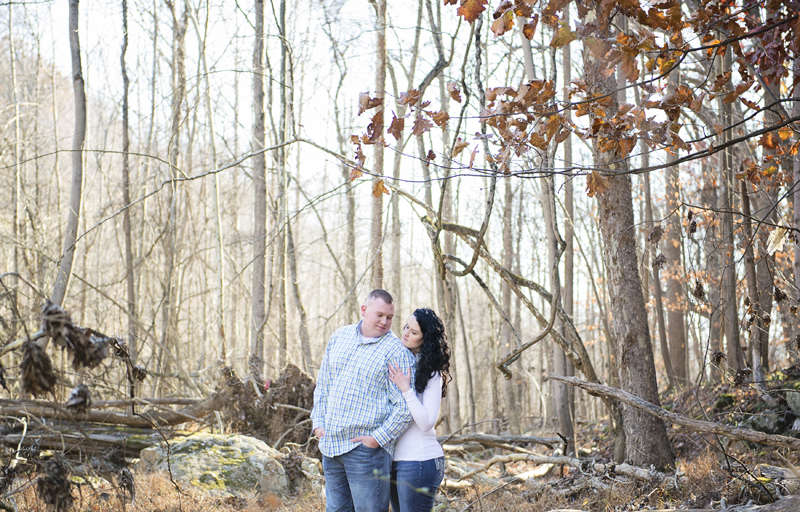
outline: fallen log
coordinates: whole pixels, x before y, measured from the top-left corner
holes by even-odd
[[[482,465],[460,475],[459,480],[470,478],[477,474],[487,471],[491,466],[497,463],[503,463],[525,461],[537,464],[549,464],[570,466],[584,472],[591,471],[598,475],[610,474],[632,478],[645,481],[666,481],[674,484],[676,476],[627,464],[616,464],[612,463],[606,464],[596,462],[592,460],[563,456],[543,456],[528,454],[509,454],[496,456]]]
[[[696,432],[721,435],[734,439],[765,445],[782,447],[800,450],[800,439],[785,436],[768,434],[754,430],[712,422],[690,419],[664,409],[622,390],[603,385],[591,383],[574,377],[566,377],[554,375],[548,375],[551,379],[582,388],[600,395],[613,397],[626,404],[651,414],[664,420]]]
[[[800,508],[800,496],[789,496],[767,505],[754,505],[730,506],[720,509],[664,509],[652,510],[649,512],[719,512],[723,511],[730,512],[797,512]],[[547,512],[589,512],[581,509],[552,509]],[[624,512],[632,512],[627,510]]]
[[[48,425],[30,425],[23,438],[23,432],[15,432],[0,434],[0,444],[16,448],[20,443],[27,445],[36,442],[40,449],[63,451],[67,453],[74,451],[79,451],[84,454],[101,452],[113,448],[120,448],[126,457],[138,457],[141,450],[158,444],[164,441],[164,437],[169,438],[174,434],[168,431],[160,432],[151,428],[143,428],[89,424],[81,424],[81,431],[76,431],[75,425],[70,422],[57,421],[48,421]]]
[[[487,445],[506,444],[540,444],[552,449],[563,441],[557,437],[519,436],[500,436],[484,434],[466,434],[468,435],[446,436],[440,436],[436,439],[443,444],[462,444],[474,442]]]
[[[75,414],[65,409],[59,404],[41,400],[12,400],[4,399],[0,400],[0,415],[7,416],[48,419],[116,425],[122,425],[141,428],[175,426],[191,421],[201,421],[204,416],[223,406],[223,398],[215,393],[204,399],[178,411],[173,411],[157,405],[161,410],[145,411],[133,415],[128,412],[117,412],[93,409],[85,413]]]

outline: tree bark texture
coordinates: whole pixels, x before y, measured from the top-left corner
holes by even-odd
[[[258,380],[263,379],[264,365],[264,338],[263,333],[266,311],[265,299],[266,291],[266,226],[267,212],[266,195],[267,191],[265,153],[260,153],[253,158],[253,186],[254,198],[252,299],[250,373]],[[255,0],[255,38],[253,54],[253,118],[252,151],[258,151],[264,149],[265,137],[264,90],[264,67],[263,63],[264,53],[264,29],[263,0]]]
[[[384,288],[383,278],[384,276],[382,246],[383,214],[383,193],[373,194],[372,201],[371,245],[371,254],[374,259],[373,263],[372,282],[374,288]],[[377,67],[376,76],[376,97],[385,99],[387,50],[386,49],[386,22],[387,0],[377,0],[377,11],[376,26],[377,40],[376,63]],[[384,175],[384,145],[380,142],[374,145],[374,173],[378,176]],[[383,134],[384,130],[383,116],[381,115],[375,124],[374,129],[376,133]],[[384,106],[380,104],[375,112],[385,112]],[[380,181],[380,177],[375,179]]]
[[[646,310],[638,268],[630,175],[624,173],[627,167],[625,161],[617,162],[612,152],[600,152],[596,137],[593,141],[595,166],[606,170],[607,190],[598,194],[597,199],[611,306],[619,378],[622,389],[652,403],[660,404]],[[663,421],[626,406],[623,415],[623,426],[626,438],[626,457],[637,465],[663,467],[672,465],[674,460]],[[616,79],[611,73],[608,78],[602,78],[607,62],[595,58],[588,47],[584,46],[583,57],[587,90],[594,94],[607,94],[617,89]],[[600,2],[593,1],[583,4],[582,23],[589,19],[600,20]],[[610,37],[610,26],[607,20],[595,28],[593,35],[600,38]],[[616,97],[606,108],[606,118],[614,117],[619,107]]]

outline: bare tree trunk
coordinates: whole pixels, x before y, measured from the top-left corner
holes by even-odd
[[[731,148],[724,148],[723,153],[722,176],[725,192],[725,200],[723,206],[723,233],[725,261],[724,280],[724,305],[725,327],[727,346],[727,363],[732,372],[743,368],[744,362],[741,351],[739,337],[739,326],[737,296],[736,288],[735,249],[733,213],[735,183],[733,167],[733,156]],[[723,116],[723,126],[731,126],[732,117],[730,105],[724,103],[721,98]],[[722,64],[724,73],[731,69],[731,48],[726,48]],[[725,130],[722,135],[723,143],[729,141],[732,135],[730,130]]]
[[[383,258],[381,245],[382,241],[382,227],[383,193],[373,194],[372,204],[371,253],[374,257],[372,277],[372,283],[374,288],[383,288]],[[377,0],[377,13],[376,26],[377,40],[376,63],[377,67],[376,76],[376,98],[385,98],[387,53],[386,46],[386,22],[387,0]],[[384,148],[382,143],[378,142],[374,147],[374,173],[381,177],[384,173]],[[379,122],[375,122],[374,131],[383,135],[384,129],[383,117],[379,116]],[[385,111],[383,104],[376,108],[376,114]]]
[[[168,359],[162,351],[169,350],[177,335],[177,281],[175,276],[177,233],[177,182],[172,181],[166,189],[166,201],[168,205],[168,216],[164,237],[165,262],[167,269],[165,280],[162,316],[162,336],[158,360],[161,371],[165,374],[169,373]],[[181,118],[182,107],[186,94],[185,55],[185,35],[188,19],[185,7],[179,18],[176,2],[167,4],[171,7],[173,44],[172,53],[172,89],[171,134],[168,156],[170,181],[177,177],[180,150]]]
[[[680,201],[680,168],[674,163],[678,157],[677,153],[670,153],[667,160],[674,165],[666,169],[666,206],[667,226],[664,254],[666,258],[666,297],[668,336],[671,361],[675,379],[680,386],[687,386],[688,357],[685,322],[681,257],[682,250],[681,215],[679,207]],[[680,75],[678,70],[673,70],[669,76],[668,94],[674,94],[680,83]]]
[[[65,297],[71,274],[76,245],[81,203],[83,167],[83,147],[85,139],[86,123],[86,100],[82,73],[79,34],[79,0],[69,0],[69,35],[72,65],[73,86],[75,110],[75,132],[73,137],[72,158],[72,174],[69,209],[61,259],[51,299],[56,304],[61,305]]]
[[[133,251],[131,229],[131,210],[130,187],[129,154],[128,156],[130,142],[129,137],[129,81],[125,59],[128,43],[127,0],[122,0],[123,32],[123,43],[120,60],[123,83],[122,128],[122,187],[124,212],[123,213],[123,224],[125,247],[125,258],[128,326],[128,343],[131,359],[135,364],[138,354],[137,327],[136,315],[135,272],[133,260]]]
[[[264,339],[263,332],[266,319],[265,295],[266,291],[266,224],[267,212],[266,195],[267,191],[265,153],[260,153],[253,158],[253,176],[254,198],[252,300],[250,373],[256,380],[262,381],[264,372]],[[255,38],[253,54],[253,121],[252,151],[261,151],[265,146],[264,81],[264,27],[263,0],[255,0]]]
[[[574,319],[574,193],[573,180],[568,178],[565,181],[565,205],[566,215],[564,240],[566,244],[564,259],[563,307],[567,316]],[[559,412],[559,421],[562,426],[561,432],[568,440],[568,445],[564,455],[573,455],[576,451],[574,424],[576,419],[575,412],[575,389],[567,385],[566,390],[558,389],[559,394],[566,392],[567,408],[566,412]],[[571,84],[571,43],[563,46],[563,71],[564,93],[567,94]],[[570,135],[564,141],[564,165],[568,168],[572,166],[573,159],[572,142]],[[564,369],[564,375],[575,376],[574,364],[566,356],[560,346],[557,350],[563,355]],[[571,121],[571,111],[566,111],[565,116],[567,123]],[[565,8],[565,22],[569,24],[569,10]],[[560,323],[561,333],[565,335],[563,323]]]
[[[12,284],[13,301],[16,305],[17,298],[16,287],[19,280],[17,276],[19,270],[20,247],[24,245],[21,236],[20,224],[22,220],[22,209],[23,205],[22,194],[22,175],[20,151],[21,136],[20,123],[20,114],[16,66],[16,54],[13,29],[13,14],[14,4],[9,2],[9,34],[10,62],[12,85],[12,98],[14,105],[14,183],[12,189],[12,202],[14,210],[12,224],[13,248],[12,273],[10,280]],[[17,330],[17,324],[15,321],[12,334],[15,338]]]
[[[299,288],[297,280],[297,271],[296,254],[291,227],[288,223],[286,227],[288,247],[287,255],[290,274],[289,277],[292,285],[293,297],[300,321],[299,326],[299,333],[301,349],[303,368],[305,372],[310,374],[313,363],[310,345],[310,339],[307,324],[307,316],[301,300]]]
[[[476,422],[476,399],[474,389],[472,367],[470,359],[470,352],[467,331],[465,327],[461,303],[461,298],[460,289],[456,287],[457,293],[457,306],[464,347],[464,355],[467,385],[470,423],[474,425]],[[451,343],[456,344],[455,338]]]
[[[758,289],[756,279],[755,257],[753,247],[755,241],[752,235],[750,203],[746,180],[741,180],[740,185],[742,200],[744,237],[745,247],[745,272],[752,315],[748,322],[750,326],[753,379],[755,386],[762,390],[766,389],[765,384],[763,367],[761,357],[761,348],[759,343],[762,321],[760,317],[760,311],[758,299]]]
[[[709,327],[709,352],[714,353],[719,352],[721,347],[722,327],[720,283],[722,283],[720,249],[717,226],[716,215],[710,209],[717,208],[718,195],[716,181],[712,175],[711,165],[705,160],[703,166],[703,188],[701,192],[701,203],[709,210],[703,215],[707,216],[705,224],[706,226],[703,246],[706,254],[706,271],[708,286],[708,299],[711,309]],[[710,374],[711,382],[719,382],[721,378],[721,373],[718,366],[712,364]]]
[[[504,180],[505,184],[505,202],[503,212],[503,266],[508,269],[512,268],[514,255],[512,230],[513,204],[514,199],[510,177],[506,176]],[[519,408],[515,393],[514,379],[503,379],[505,412],[512,435],[518,435],[520,431]],[[510,328],[504,321],[501,325],[501,356],[504,360],[516,347],[512,347],[512,338]],[[502,308],[508,315],[511,310],[511,287],[503,280],[502,287]]]
[[[800,186],[797,185],[800,183],[800,151],[793,157],[793,178],[794,182],[793,203],[793,225],[800,228]],[[790,333],[790,338],[788,350],[790,361],[795,362],[800,358],[800,322],[794,321],[795,328],[793,333]],[[796,240],[794,248],[794,281],[796,293],[795,296],[795,306],[800,300],[800,244]],[[794,64],[794,83],[800,82],[800,59],[795,59]],[[800,102],[795,101],[793,109],[793,116],[800,116]],[[800,140],[800,134],[796,137]]]
[[[620,380],[622,389],[653,403],[660,404],[646,312],[639,274],[634,224],[630,175],[626,173],[627,163],[620,164],[612,152],[601,152],[597,147],[597,139],[593,139],[594,164],[606,174],[606,190],[597,194],[600,222],[608,279]],[[648,466],[652,464],[658,468],[672,465],[674,460],[663,421],[627,406],[624,410],[624,428],[626,439],[626,455],[634,464]],[[607,62],[594,57],[586,44],[583,51],[585,78],[588,90],[598,94],[608,93],[617,89],[617,82],[612,73],[603,78]],[[600,20],[600,1],[584,2],[587,12],[581,21]],[[592,32],[592,36],[606,38],[610,36],[610,21],[604,19]],[[615,98],[606,108],[606,116],[616,115],[619,102]]]
[[[214,308],[217,326],[217,333],[220,344],[219,360],[227,365],[228,357],[228,350],[225,331],[224,280],[225,267],[223,253],[223,240],[222,233],[218,174],[214,173],[211,177],[214,219],[215,251],[216,278],[214,287],[216,292]],[[214,119],[214,109],[211,103],[209,73],[206,56],[206,46],[207,24],[205,33],[201,35],[198,18],[199,13],[193,13],[191,4],[185,0],[185,6],[190,15],[198,40],[198,51],[204,79],[204,92],[205,106],[209,127],[208,131],[209,143],[209,148],[212,160],[212,168],[216,170],[218,165]]]
[[[288,213],[287,150],[282,145],[278,150],[277,198],[278,218],[276,228],[278,246],[277,271],[278,285],[276,299],[278,306],[278,329],[277,346],[278,352],[277,375],[286,367],[288,342],[287,337],[287,317],[288,313],[287,302],[287,238]],[[289,81],[289,62],[290,58],[287,37],[286,0],[281,0],[279,10],[279,30],[281,37],[280,93],[280,118],[278,130],[279,143],[285,143],[288,135],[289,111],[289,95],[291,88]]]

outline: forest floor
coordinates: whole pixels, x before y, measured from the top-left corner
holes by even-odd
[[[668,424],[668,430],[676,460],[676,471],[667,473],[668,478],[661,478],[650,468],[654,478],[634,479],[607,472],[602,475],[589,468],[588,462],[611,462],[613,443],[605,422],[579,424],[576,440],[587,469],[553,465],[548,475],[522,479],[515,476],[542,470],[542,466],[526,461],[494,464],[468,485],[438,492],[436,511],[445,512],[473,510],[543,512],[558,509],[605,512],[662,509],[678,510],[723,509],[736,505],[757,505],[771,503],[781,496],[800,492],[800,478],[778,478],[762,469],[799,466],[798,454],[711,435],[679,430]],[[245,511],[280,511],[320,512],[324,510],[324,500],[308,489],[284,501],[274,496],[209,497],[187,486],[174,484],[167,474],[135,474],[135,501],[124,498],[118,488],[103,479],[94,484],[72,485],[70,510],[81,511],[129,510],[155,512]],[[798,375],[784,369],[769,376],[766,392],[733,383],[692,387],[662,397],[662,405],[673,412],[689,418],[718,421],[752,428],[763,424],[781,434],[798,437],[793,428],[798,417],[787,404],[786,394],[796,389]],[[37,474],[18,477],[12,497],[19,512],[48,510],[37,491]],[[479,468],[499,452],[495,448],[480,452],[456,454],[460,463]],[[528,447],[532,451],[546,456],[544,447]]]

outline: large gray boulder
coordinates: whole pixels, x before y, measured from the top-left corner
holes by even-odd
[[[239,497],[273,495],[283,499],[294,490],[305,487],[318,492],[325,487],[317,462],[313,459],[286,456],[260,440],[244,435],[223,435],[202,433],[170,440],[170,464],[173,477],[177,480],[204,491],[211,495]],[[167,471],[167,450],[163,444],[141,451],[139,469],[144,472]],[[292,467],[285,468],[280,460],[287,460]]]

